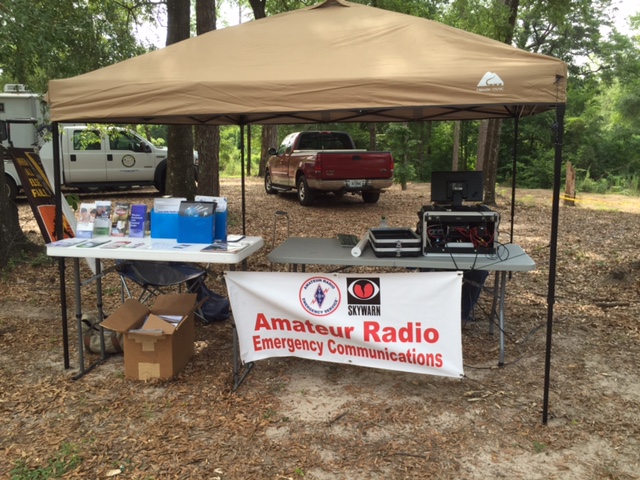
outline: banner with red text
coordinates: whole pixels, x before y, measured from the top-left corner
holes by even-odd
[[[461,302],[462,272],[424,272],[377,274],[258,272],[233,272],[224,274],[238,335],[241,359],[246,362],[275,357],[294,356],[309,359],[409,372],[455,377],[463,376],[461,329]]]

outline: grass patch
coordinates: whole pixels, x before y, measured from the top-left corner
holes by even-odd
[[[11,480],[43,480],[51,478],[61,478],[67,473],[75,469],[82,463],[83,459],[79,456],[77,447],[69,443],[64,443],[57,454],[52,458],[47,461],[46,465],[34,467],[30,466],[22,459],[16,461],[15,466],[10,472],[11,476]]]

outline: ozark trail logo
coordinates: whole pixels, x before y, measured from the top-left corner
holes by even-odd
[[[300,289],[299,294],[299,299],[302,306],[307,312],[315,316],[324,316],[328,315],[337,309],[341,302],[341,293],[337,284],[330,279],[325,277],[314,277],[306,280]]]
[[[375,277],[369,278],[347,278],[347,290],[348,316],[380,316],[381,312],[380,303],[380,279]]]
[[[477,85],[477,90],[481,92],[500,91],[504,91],[504,82],[498,74],[493,72],[487,71]]]

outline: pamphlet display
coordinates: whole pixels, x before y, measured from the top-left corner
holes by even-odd
[[[135,204],[131,206],[131,214],[129,228],[129,237],[143,238],[145,234],[145,223],[146,219],[147,207],[145,204]]]
[[[178,214],[181,202],[186,200],[186,198],[175,197],[177,198],[170,197],[168,198],[156,198],[154,201],[154,206],[151,212],[151,238],[162,238],[173,239],[177,238],[177,233],[179,229],[178,220]]]
[[[214,218],[216,206],[216,202],[191,202],[183,201],[180,205],[178,219],[178,228],[177,241],[180,243],[212,243],[214,239]]]
[[[214,240],[223,242],[227,240],[227,220],[228,216],[227,197],[221,197],[197,195],[194,201],[212,202],[216,203],[214,226]]]
[[[94,224],[94,236],[106,236],[110,235],[111,227],[111,222],[112,206],[111,201],[96,201],[96,214]]]
[[[130,204],[129,203],[117,202],[114,209],[112,220],[111,236],[126,236],[128,227],[129,218]]]
[[[92,238],[94,233],[94,222],[96,214],[96,203],[81,203],[77,226],[76,236],[79,238]]]

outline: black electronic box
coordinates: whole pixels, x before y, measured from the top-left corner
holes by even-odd
[[[419,213],[418,231],[422,239],[422,251],[424,255],[436,253],[460,254],[495,254],[498,246],[497,242],[499,222],[500,218],[498,213],[490,210],[487,206],[482,205],[468,206],[453,206],[430,205],[423,206]]]

